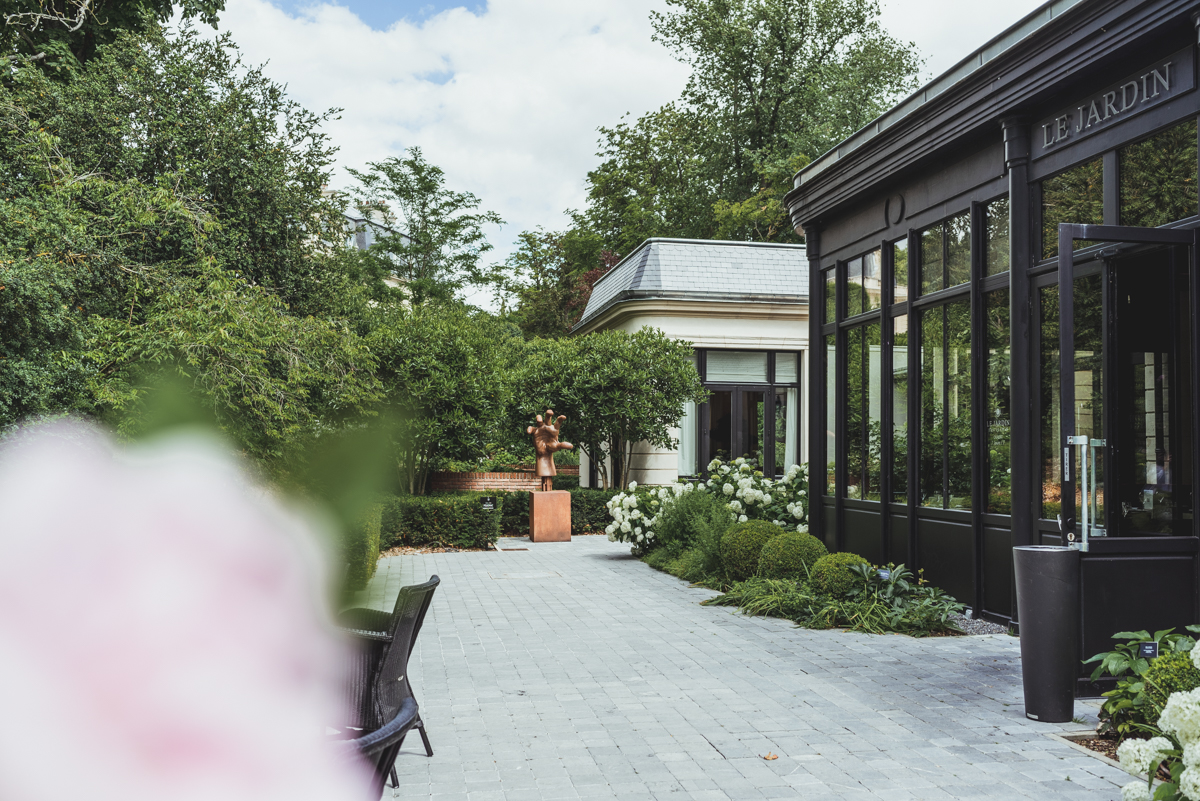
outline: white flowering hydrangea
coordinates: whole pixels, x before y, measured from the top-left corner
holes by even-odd
[[[1145,774],[1158,765],[1174,747],[1170,741],[1163,737],[1155,737],[1149,740],[1131,739],[1124,740],[1117,749],[1117,757],[1123,769],[1132,774],[1137,775]]]
[[[1200,741],[1200,689],[1190,691],[1173,693],[1169,698],[1158,721],[1158,726],[1163,732],[1174,736],[1183,746]]]
[[[1151,801],[1152,797],[1148,783],[1140,780],[1129,783],[1121,788],[1121,794],[1122,801]]]
[[[1194,765],[1190,765],[1183,770],[1180,777],[1179,786],[1179,790],[1185,798],[1191,799],[1194,801],[1200,801],[1200,768]]]
[[[641,487],[631,481],[628,490],[617,494],[606,505],[613,522],[604,529],[610,540],[635,544],[635,550],[646,551],[656,546],[655,520],[683,494],[695,491],[711,491],[726,501],[732,518],[741,522],[753,519],[762,519],[802,533],[807,532],[807,468],[794,464],[777,480],[763,476],[752,459],[739,458],[728,464],[716,458],[706,467],[710,477],[703,483],[677,483],[655,487]]]

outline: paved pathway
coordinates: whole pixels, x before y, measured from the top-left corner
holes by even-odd
[[[1021,713],[1018,640],[1004,635],[925,639],[802,630],[785,621],[746,617],[697,603],[709,595],[630,558],[627,547],[593,536],[550,545],[503,539],[504,547],[526,547],[524,551],[403,556],[384,560],[367,594],[368,604],[388,609],[399,587],[438,573],[442,579],[409,669],[436,756],[427,759],[413,734],[399,757],[400,797],[476,801],[539,801],[543,799],[958,799],[965,798],[1114,799],[1130,776],[1043,734],[1085,727],[1033,723]],[[1079,703],[1080,717],[1096,711]]]

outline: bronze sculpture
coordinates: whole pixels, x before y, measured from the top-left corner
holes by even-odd
[[[572,444],[558,439],[562,423],[567,418],[562,414],[555,419],[553,410],[547,409],[544,420],[542,415],[536,415],[537,426],[527,426],[527,433],[533,435],[536,458],[536,473],[541,479],[541,491],[552,491],[553,476],[557,473],[554,463],[554,454],[559,450],[574,449]]]

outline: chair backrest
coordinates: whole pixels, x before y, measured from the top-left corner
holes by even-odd
[[[370,765],[372,772],[371,784],[375,799],[382,796],[386,780],[395,762],[404,737],[417,721],[418,703],[412,697],[404,699],[396,715],[381,728],[356,739],[331,741],[330,747],[336,750],[340,758],[347,760],[364,760]]]
[[[399,712],[404,699],[413,697],[408,679],[407,668],[410,655],[435,591],[440,583],[440,578],[434,574],[427,582],[402,588],[397,598],[389,628],[392,639],[381,658],[374,680],[374,697],[377,719],[381,721],[389,720]]]

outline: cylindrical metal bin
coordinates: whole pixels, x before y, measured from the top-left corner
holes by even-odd
[[[1075,681],[1079,672],[1080,584],[1080,552],[1074,548],[1055,546],[1015,546],[1014,561],[1026,717],[1043,722],[1068,722],[1073,719]]]

